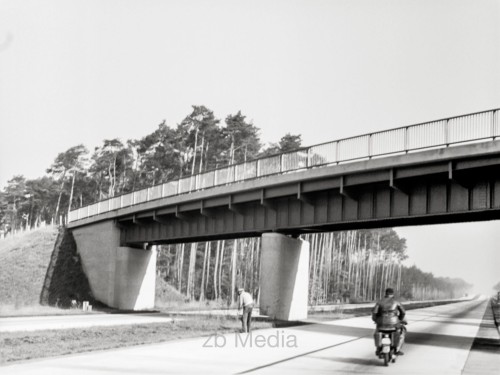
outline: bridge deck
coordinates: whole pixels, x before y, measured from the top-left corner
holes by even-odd
[[[114,219],[121,228],[123,244],[138,245],[145,242],[154,243],[188,242],[198,240],[255,236],[271,231],[295,235],[312,231],[321,231],[360,228],[493,219],[500,216],[500,141],[496,141],[458,146],[306,170],[232,184],[142,203],[73,222],[67,225],[72,228]]]
[[[329,165],[416,151],[434,147],[444,147],[465,142],[493,140],[500,135],[499,109],[492,110],[454,117],[343,139],[243,163],[237,164],[172,181],[130,193],[104,200],[70,212],[69,221],[71,222],[141,203],[243,181]]]

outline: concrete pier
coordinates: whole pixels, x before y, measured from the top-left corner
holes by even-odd
[[[273,318],[283,320],[307,319],[308,285],[309,277],[308,273],[309,257],[309,242],[276,233],[263,233],[262,238],[261,267],[260,274],[260,312]]]
[[[154,308],[155,288],[156,248],[145,250],[120,246],[120,230],[109,220],[108,222],[98,223],[73,229],[72,232],[81,258],[84,271],[87,276],[94,297],[108,306],[125,310],[148,310]]]

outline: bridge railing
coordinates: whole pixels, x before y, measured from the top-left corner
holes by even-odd
[[[71,211],[69,217],[70,222],[148,201],[242,181],[304,169],[365,159],[438,147],[447,147],[454,144],[477,141],[494,140],[500,136],[499,108],[491,110],[442,119],[333,141],[304,148],[289,152],[240,163],[171,181],[102,201]]]

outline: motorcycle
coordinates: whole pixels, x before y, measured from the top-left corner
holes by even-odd
[[[379,358],[384,360],[384,366],[388,366],[390,362],[395,363],[397,358],[397,348],[395,342],[395,334],[399,329],[400,333],[400,340],[404,340],[406,333],[406,326],[407,322],[403,321],[396,327],[384,329],[379,329],[378,334],[380,335],[379,346],[377,351]]]

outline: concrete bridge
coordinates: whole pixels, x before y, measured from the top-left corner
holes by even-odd
[[[91,287],[97,299],[111,306],[126,309],[146,309],[154,306],[155,245],[162,244],[254,236],[262,236],[261,279],[261,312],[277,318],[291,320],[304,318],[307,314],[309,244],[297,237],[303,233],[364,228],[500,219],[500,139],[500,127],[498,109],[339,140],[283,154],[231,166],[178,180],[110,199],[73,211],[68,226],[73,232]]]

